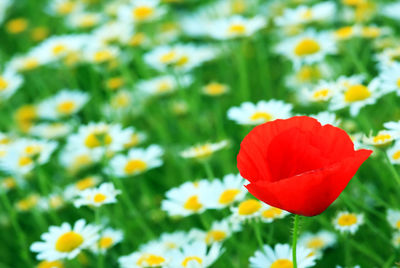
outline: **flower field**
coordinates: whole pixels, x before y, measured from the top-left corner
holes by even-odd
[[[127,268],[282,268],[333,267],[392,268],[400,264],[400,1],[345,0],[0,0],[0,241],[0,268],[19,267],[56,268],[116,267]]]

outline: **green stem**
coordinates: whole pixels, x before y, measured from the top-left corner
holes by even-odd
[[[101,212],[101,207],[97,207],[99,208],[95,208],[95,222],[98,227],[99,225],[100,230],[99,231],[100,237],[101,239],[102,233],[102,226],[100,222]],[[102,268],[104,267],[103,258],[103,254],[101,250],[101,248],[99,248],[99,253],[97,261],[97,266],[98,268]]]
[[[294,227],[293,232],[292,249],[292,254],[293,264],[293,268],[297,268],[297,241],[298,231],[299,219],[299,215],[295,215],[294,218]]]
[[[206,173],[208,178],[210,181],[214,179],[215,178],[210,164],[209,161],[205,160],[207,161],[204,161],[202,162]]]
[[[264,245],[263,240],[261,236],[260,228],[259,223],[258,221],[253,221],[253,225],[257,241],[261,250],[264,251]]]

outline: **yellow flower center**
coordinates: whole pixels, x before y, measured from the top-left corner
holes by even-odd
[[[74,9],[76,5],[76,3],[72,2],[66,2],[62,3],[57,6],[57,12],[62,15],[65,15],[71,13]]]
[[[25,60],[22,67],[23,70],[31,70],[37,68],[39,65],[39,63],[37,59],[33,58],[27,58],[29,59],[25,59]]]
[[[16,34],[23,32],[28,26],[28,22],[26,19],[22,18],[16,18],[18,19],[14,19],[7,23],[6,27],[9,33]]]
[[[250,199],[240,203],[238,209],[238,214],[240,215],[244,215],[244,216],[253,214],[260,210],[262,206],[260,202],[256,200],[252,199]]]
[[[328,88],[324,88],[326,89],[322,89],[315,91],[313,95],[314,99],[323,99],[327,97],[329,95],[330,91]]]
[[[101,203],[105,201],[107,197],[107,196],[101,193],[98,193],[94,195],[93,200],[96,203]]]
[[[362,34],[364,37],[371,38],[375,38],[379,36],[381,31],[380,30],[378,27],[364,27],[362,30]]]
[[[395,226],[396,226],[397,229],[400,229],[400,220],[398,221],[397,221]]]
[[[227,189],[229,190],[225,190],[220,196],[218,202],[223,205],[227,205],[232,203],[235,199],[235,198],[240,192],[240,190],[238,189]]]
[[[357,6],[365,3],[365,0],[342,0],[343,4],[351,6]]]
[[[2,91],[6,89],[7,88],[9,83],[2,77],[0,75],[0,91]]]
[[[137,46],[143,43],[145,39],[145,37],[146,37],[144,33],[139,33],[141,32],[134,34],[131,38],[129,42],[130,45],[133,46]]]
[[[370,97],[371,95],[371,93],[366,86],[359,84],[357,85],[353,85],[348,88],[344,95],[345,101],[348,102],[355,102],[364,100]]]
[[[45,39],[49,34],[49,32],[48,28],[44,27],[38,27],[34,28],[31,34],[31,36],[32,40],[37,41],[41,41]]]
[[[262,213],[262,217],[270,219],[274,218],[282,214],[282,210],[278,208],[272,207],[270,207],[270,208],[263,211]]]
[[[245,25],[241,24],[234,24],[229,27],[228,32],[232,34],[238,34],[236,35],[244,34],[246,33],[246,29]]]
[[[273,118],[271,114],[266,112],[260,111],[259,111],[255,112],[255,113],[251,115],[250,120],[253,121],[257,121],[262,120],[263,122],[267,122],[272,120],[272,118]]]
[[[279,259],[275,261],[271,264],[270,268],[293,268],[293,262],[288,259]]]
[[[297,44],[295,48],[294,53],[298,56],[306,56],[314,54],[320,51],[320,46],[317,41],[307,38],[309,39],[304,39]]]
[[[336,30],[335,34],[338,38],[343,39],[349,38],[353,33],[353,27],[349,26],[345,26],[347,27],[343,27],[337,30]]]
[[[113,57],[112,53],[108,50],[99,50],[101,51],[97,51],[94,55],[94,61],[98,63],[104,62],[109,60],[113,58]]]
[[[140,141],[139,136],[138,134],[132,134],[128,143],[124,144],[124,147],[127,148],[133,147],[137,145],[138,145],[139,141]]]
[[[197,194],[193,196],[189,197],[185,203],[184,204],[184,209],[193,211],[195,212],[200,210],[203,206],[200,202],[199,202]]]
[[[92,187],[96,184],[95,179],[91,177],[87,177],[77,182],[75,185],[76,188],[81,191]]]
[[[298,80],[299,79],[302,82],[307,82],[312,80],[321,78],[321,74],[318,68],[310,66],[303,66],[296,75]]]
[[[21,167],[23,167],[33,163],[33,161],[30,157],[24,156],[23,156],[19,158],[18,165]]]
[[[188,56],[183,56],[181,57],[180,57],[178,61],[176,63],[177,66],[182,66],[186,64],[187,62],[188,64],[189,58]]]
[[[395,160],[399,160],[400,158],[400,150],[399,150],[395,152],[392,156],[393,159]]]
[[[388,142],[392,140],[392,136],[388,134],[378,134],[377,136],[373,137],[373,142],[376,143],[380,143],[380,144]]]
[[[88,135],[85,140],[85,145],[90,148],[95,148],[100,146],[107,145],[111,144],[112,140],[111,136],[105,133],[92,133]]]
[[[113,90],[120,88],[124,83],[124,82],[123,78],[119,77],[112,77],[114,78],[110,78],[107,82],[107,87]]]
[[[98,245],[101,249],[107,249],[111,247],[113,243],[113,239],[110,237],[103,237],[99,240]]]
[[[396,84],[399,89],[400,87],[400,78],[398,79],[397,80]]]
[[[122,108],[126,107],[130,104],[130,100],[131,100],[129,95],[125,92],[119,92],[117,95],[112,98],[111,102],[111,106],[115,108]]]
[[[8,177],[4,179],[2,183],[4,188],[9,189],[11,189],[15,187],[16,186],[16,182],[14,178],[12,177]]]
[[[38,264],[37,268],[63,268],[64,266],[62,262],[60,261],[43,261]]]
[[[73,231],[68,231],[70,232],[65,233],[60,236],[56,242],[55,247],[56,250],[60,252],[71,252],[79,247],[84,241],[83,236]]]
[[[154,11],[155,10],[151,7],[145,6],[141,6],[136,8],[133,10],[133,17],[137,20],[143,20],[147,19],[153,15]]]
[[[308,20],[311,19],[313,14],[311,9],[307,9],[306,11],[301,14],[301,18],[304,19]]]
[[[355,214],[348,213],[350,214],[344,214],[338,219],[337,223],[341,226],[349,226],[353,225],[357,223],[357,218]]]
[[[58,55],[66,51],[67,49],[68,48],[64,45],[62,44],[59,44],[55,45],[52,49],[52,53],[57,56]]]
[[[72,169],[78,168],[76,169],[79,169],[81,167],[86,166],[92,163],[92,158],[87,154],[83,154],[78,156],[73,160]]]
[[[190,262],[195,261],[199,264],[202,264],[203,260],[200,257],[196,256],[190,256],[186,257],[182,262],[182,266],[184,267],[187,267],[189,263]]]
[[[147,163],[142,160],[138,159],[132,159],[127,162],[124,168],[125,173],[131,175],[129,174],[134,174],[139,172],[143,172],[147,167]]]
[[[319,250],[317,249],[321,249],[325,244],[324,240],[320,238],[316,237],[318,238],[314,238],[309,241],[308,241],[306,246],[309,248]]]
[[[205,158],[211,156],[213,152],[211,145],[207,144],[205,145],[198,146],[194,148],[195,157],[198,158]]]
[[[225,93],[226,89],[226,86],[222,84],[216,83],[211,83],[205,87],[205,90],[206,94],[213,95],[219,95]]]
[[[175,60],[175,59],[177,55],[175,51],[171,51],[166,53],[161,56],[160,61],[165,64],[168,64]]]
[[[136,264],[139,266],[144,267],[148,267],[148,266],[152,267],[156,267],[162,265],[166,260],[162,256],[151,254],[143,254],[138,260]]]
[[[163,81],[159,83],[157,87],[157,92],[160,93],[164,93],[171,90],[172,89],[171,84],[167,81]]]
[[[96,24],[97,20],[96,16],[92,15],[87,15],[83,17],[82,17],[80,21],[79,22],[79,26],[84,28],[88,28],[92,27]]]
[[[212,230],[207,233],[205,238],[205,242],[208,244],[215,242],[220,242],[226,238],[226,232],[219,230]]]
[[[58,104],[56,110],[57,108],[58,113],[62,114],[63,115],[68,115],[72,113],[75,110],[76,106],[75,102],[71,100],[67,100],[67,101],[62,102]]]

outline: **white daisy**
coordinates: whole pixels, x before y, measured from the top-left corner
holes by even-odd
[[[334,227],[341,232],[348,232],[352,234],[354,234],[358,229],[361,224],[363,224],[364,220],[364,216],[362,214],[358,214],[344,211],[345,212],[340,212],[334,220]]]
[[[64,117],[70,116],[80,111],[84,105],[88,102],[89,98],[89,94],[88,93],[76,90],[63,89],[55,95],[42,101],[38,106],[38,114],[41,118],[54,119],[58,119]]]
[[[242,16],[237,15],[227,18],[220,18],[222,19],[212,21],[209,26],[208,30],[210,36],[216,39],[224,40],[234,38],[251,36],[256,32],[265,27],[266,23],[266,19],[261,16],[256,16],[252,18],[246,18]]]
[[[166,8],[160,5],[160,0],[137,0],[132,2],[128,5],[124,5],[119,8],[118,13],[118,19],[122,21],[130,21],[138,23],[155,20],[163,16],[166,12]]]
[[[63,259],[73,259],[84,249],[91,247],[98,239],[98,227],[86,223],[84,219],[79,219],[72,228],[69,223],[64,223],[60,226],[50,226],[47,233],[42,234],[41,238],[44,242],[35,242],[30,246],[31,251],[38,253],[37,258],[39,260],[46,260],[51,261]]]
[[[200,160],[203,160],[208,158],[215,152],[220,150],[225,147],[230,143],[226,140],[222,140],[222,141],[215,143],[207,143],[194,146],[187,149],[181,152],[180,155],[184,158],[192,158]]]
[[[298,244],[303,247],[311,250],[314,255],[318,257],[322,257],[321,251],[322,251],[332,246],[336,243],[336,235],[333,233],[328,231],[322,230],[315,234],[308,232],[304,233],[299,237]]]
[[[318,62],[323,61],[326,55],[336,53],[336,45],[332,35],[330,33],[324,32],[317,33],[316,31],[312,30],[308,30],[303,33],[297,36],[289,38],[284,39],[276,48],[277,52],[283,55],[292,60],[296,69],[300,67],[304,64],[310,64]]]
[[[400,142],[396,142],[392,147],[387,150],[387,152],[386,152],[389,159],[392,164],[400,164]]]
[[[268,205],[264,203],[262,203],[262,208],[260,212],[260,217],[261,221],[268,223],[270,223],[277,219],[281,219],[290,214],[290,213],[281,209],[274,207]]]
[[[396,62],[389,66],[383,66],[383,67],[379,76],[379,78],[381,81],[381,86],[383,93],[397,92],[396,93],[399,97],[400,95],[400,62]]]
[[[264,245],[263,250],[256,251],[254,255],[250,259],[250,268],[263,268],[267,267],[271,268],[280,267],[293,267],[292,251],[291,247],[286,244],[276,244],[274,249],[268,245]],[[297,249],[297,267],[302,268],[311,267],[315,265],[315,256],[311,255],[310,256],[311,250],[298,246]]]
[[[291,117],[292,104],[286,103],[282,101],[273,99],[268,101],[259,101],[258,103],[254,104],[250,102],[246,102],[242,103],[239,107],[232,107],[228,110],[227,115],[230,120],[232,120],[241,125],[257,125],[277,119],[285,119]]]
[[[395,134],[397,133],[393,131],[384,130],[380,130],[376,135],[363,138],[363,142],[368,145],[372,145],[378,147],[385,147],[390,144],[397,138],[400,136]]]
[[[91,248],[91,250],[97,253],[102,252],[100,253],[104,253],[109,249],[123,240],[123,232],[119,230],[116,230],[111,228],[107,228],[103,230],[102,230],[98,240],[96,244],[95,242]]]
[[[90,206],[99,207],[105,204],[109,204],[117,202],[116,196],[122,192],[119,190],[115,189],[113,183],[103,183],[97,188],[87,189],[79,193],[79,197],[74,201],[74,205],[78,208],[82,206]]]
[[[141,268],[156,267],[167,268],[171,260],[170,256],[164,252],[159,248],[154,248],[134,252],[129,255],[120,257],[118,260],[118,262],[121,268]]]
[[[336,114],[325,111],[314,115],[310,115],[310,117],[312,117],[316,119],[323,125],[329,124],[334,126],[338,126],[340,123],[340,119],[337,118]]]
[[[172,255],[173,260],[170,267],[179,268],[203,268],[210,267],[218,258],[223,252],[223,249],[221,248],[221,244],[217,243],[212,244],[210,248],[207,251],[207,246],[205,242],[200,241],[196,241],[189,244],[184,245],[184,247],[180,250],[176,250]]]
[[[400,230],[400,211],[398,210],[388,209],[387,214],[387,220],[392,227],[398,231]]]
[[[29,133],[34,136],[45,139],[56,139],[64,137],[70,133],[73,129],[73,125],[71,123],[55,122],[53,123],[40,123],[33,126],[29,129]]]
[[[74,199],[79,196],[82,192],[90,188],[96,187],[100,182],[101,178],[97,176],[88,176],[81,179],[73,184],[67,186],[64,192],[64,195],[67,200],[71,200]]]
[[[150,145],[147,149],[138,148],[130,149],[126,156],[121,154],[114,156],[110,161],[110,167],[108,170],[109,173],[118,177],[127,177],[137,175],[142,173],[148,170],[161,166],[163,163],[161,157],[163,154],[163,150],[160,146],[156,145]]]
[[[141,91],[148,95],[165,95],[171,93],[175,91],[181,87],[184,89],[188,87],[193,81],[192,76],[188,75],[183,75],[177,80],[174,76],[170,75],[165,75],[146,80],[140,81],[136,84],[136,88]]]
[[[0,100],[4,101],[5,100],[9,99],[21,86],[23,82],[24,81],[22,76],[18,74],[13,70],[9,68],[2,73],[0,73]]]
[[[237,207],[231,208],[233,214],[232,217],[237,219],[241,221],[244,221],[250,219],[256,218],[260,216],[263,208],[263,203],[255,199],[248,199],[239,203]]]

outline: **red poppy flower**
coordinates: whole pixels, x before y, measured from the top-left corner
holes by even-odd
[[[250,193],[260,200],[270,205],[299,215],[312,216],[322,213],[341,193],[355,174],[360,166],[370,155],[373,151],[362,149],[355,151],[353,143],[347,133],[339,128],[329,125],[322,126],[316,119],[305,116],[297,116],[284,120],[277,120],[265,123],[254,128],[242,141],[240,151],[237,157],[237,165],[241,175],[250,182],[246,187]]]

